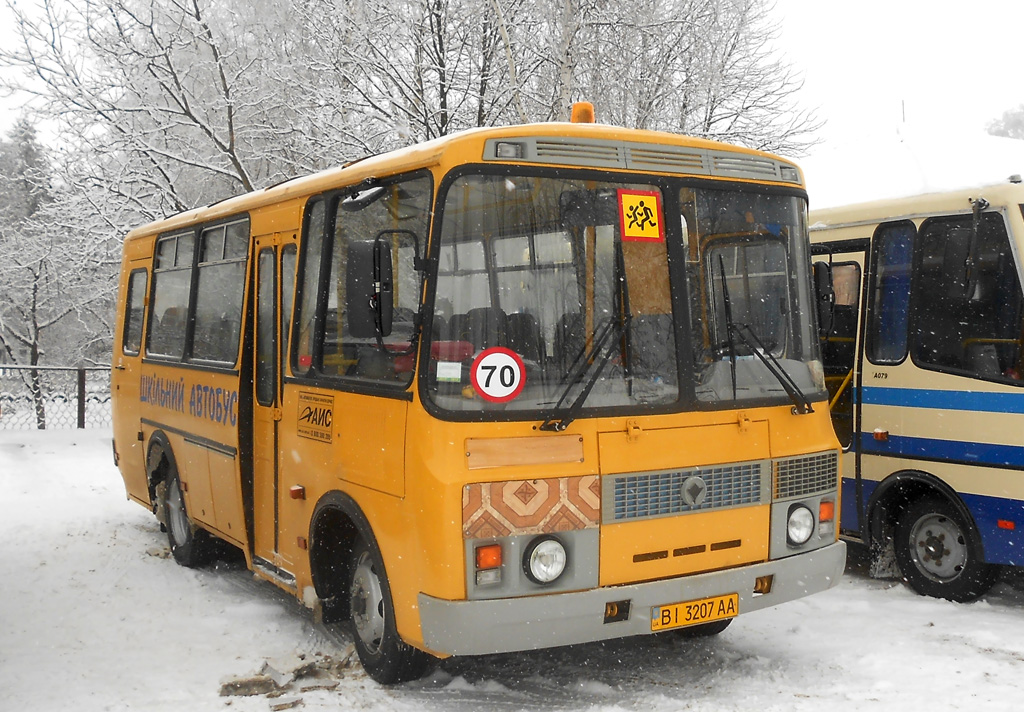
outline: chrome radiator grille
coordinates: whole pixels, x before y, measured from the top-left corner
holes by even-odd
[[[838,454],[834,451],[810,455],[781,459],[774,462],[774,499],[796,498],[837,488],[838,464]]]
[[[604,523],[608,523],[755,504],[766,502],[768,496],[767,477],[769,461],[749,462],[662,472],[626,474],[603,478],[602,506]],[[691,505],[684,501],[683,486],[689,478],[700,478],[706,484],[706,494],[701,502]]]

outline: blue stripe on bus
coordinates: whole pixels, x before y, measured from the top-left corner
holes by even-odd
[[[974,520],[981,537],[985,560],[991,564],[1024,566],[1024,501],[1006,498],[958,493]],[[853,530],[863,534],[858,521],[855,489],[856,481],[852,478],[844,478],[842,485],[842,503],[840,525],[842,529]],[[879,483],[864,479],[863,488],[865,502],[869,501]]]
[[[1024,565],[1024,502],[1017,500],[961,493],[960,495],[970,511],[981,535],[985,559],[988,563],[1017,566]],[[1004,527],[999,526],[1000,521],[1004,522]],[[1005,528],[1013,525],[1013,529]]]
[[[898,457],[911,457],[987,466],[996,466],[1024,468],[1024,447],[1018,446],[914,437],[889,434],[887,440],[875,440],[872,433],[863,431],[860,435],[860,447],[862,454]]]
[[[961,391],[949,391],[879,387],[870,386],[862,388],[862,403],[873,405],[898,406],[949,410],[1006,413],[1024,413],[1024,393],[992,393]]]

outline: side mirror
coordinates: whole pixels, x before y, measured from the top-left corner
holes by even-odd
[[[815,261],[812,265],[816,307],[817,311],[819,334],[823,339],[831,332],[836,298],[833,283],[832,266],[826,261]]]
[[[378,238],[372,241],[350,242],[347,253],[346,302],[346,314],[350,334],[357,338],[385,337],[391,334],[393,318],[393,304],[392,255],[389,240]]]

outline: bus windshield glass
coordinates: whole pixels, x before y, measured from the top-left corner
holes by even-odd
[[[612,182],[565,176],[470,174],[455,178],[441,196],[438,266],[426,377],[428,397],[444,411],[491,411],[522,419],[525,410],[565,424],[584,412],[610,408],[620,412],[661,412],[699,406],[699,402],[753,398],[788,401],[784,388],[764,365],[747,362],[753,355],[740,336],[731,349],[720,275],[725,274],[734,325],[748,326],[807,394],[817,391],[809,375],[817,344],[803,324],[809,317],[808,266],[803,199],[731,191],[673,187],[671,182]],[[738,384],[731,387],[733,364]],[[670,216],[667,206],[682,208]]]
[[[692,284],[690,302],[693,346],[697,377],[696,394],[700,401],[725,401],[767,398],[785,392],[798,404],[823,390],[823,371],[819,361],[817,340],[812,332],[810,281],[807,277],[806,203],[802,198],[729,191],[684,189],[680,196],[688,252],[687,269]]]

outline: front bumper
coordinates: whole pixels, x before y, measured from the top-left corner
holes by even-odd
[[[448,601],[420,593],[418,599],[425,648],[439,655],[477,655],[537,649],[638,635],[651,634],[650,614],[653,607],[735,592],[739,594],[739,613],[743,614],[780,604],[832,588],[838,584],[845,568],[846,544],[841,541],[816,550],[782,559],[730,569],[665,580],[567,593],[492,600]],[[629,619],[605,624],[605,603],[631,600]],[[769,575],[775,576],[771,592],[763,595],[753,594],[756,578]]]

